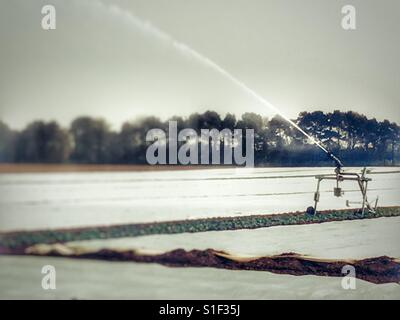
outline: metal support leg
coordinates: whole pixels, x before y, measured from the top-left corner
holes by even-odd
[[[361,184],[362,188],[362,194],[363,198],[362,205],[362,217],[364,217],[365,209],[365,205],[367,200],[366,198],[368,182],[369,181],[365,181],[365,184],[364,182]]]
[[[374,213],[376,213],[377,209],[378,201],[379,201],[379,197],[377,197],[375,201],[374,209]]]
[[[317,205],[319,201],[320,197],[320,193],[319,191],[320,187],[321,179],[318,179],[317,188],[317,189],[314,195],[314,202],[315,200],[314,207],[314,217],[317,213]]]

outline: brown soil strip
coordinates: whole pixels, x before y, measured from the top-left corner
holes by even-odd
[[[47,249],[32,247],[28,249],[25,254],[45,256],[57,256],[84,259],[94,259],[110,261],[127,261],[145,263],[158,263],[162,265],[173,267],[208,267],[235,270],[242,270],[265,271],[280,274],[287,274],[299,276],[304,275],[329,276],[332,277],[343,277],[342,270],[343,266],[350,264],[355,267],[356,275],[357,278],[376,284],[391,283],[396,283],[400,284],[400,264],[398,260],[385,256],[378,257],[359,260],[334,260],[320,259],[303,256],[293,253],[285,253],[280,255],[272,256],[249,258],[244,258],[231,255],[227,253],[211,249],[186,251],[182,249],[178,249],[160,254],[146,254],[134,251],[120,251],[108,249],[104,249],[92,252],[86,252],[60,245],[56,246],[48,246]]]

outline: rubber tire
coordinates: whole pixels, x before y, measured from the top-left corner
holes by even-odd
[[[306,209],[306,214],[309,215],[313,215],[315,214],[315,210],[314,207],[311,206]]]

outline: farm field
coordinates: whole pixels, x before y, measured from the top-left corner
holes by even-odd
[[[46,230],[192,219],[223,217],[243,217],[255,214],[277,214],[293,211],[304,211],[312,202],[316,184],[314,174],[331,173],[332,168],[286,168],[234,169],[219,169],[131,172],[26,173],[0,174],[0,232]],[[205,267],[192,267],[178,268],[152,263],[105,261],[43,256],[13,256],[1,255],[0,260],[0,298],[59,299],[115,298],[186,299],[279,299],[369,299],[400,298],[400,286],[394,282],[377,284],[357,279],[357,290],[343,290],[340,277],[280,274],[265,271],[227,270]],[[400,256],[399,237],[400,217],[392,217],[298,225],[274,226],[265,228],[138,236],[127,238],[74,241],[63,244],[68,248],[86,251],[98,251],[102,249],[131,250],[147,254],[159,254],[181,249],[188,251],[212,249],[240,257],[260,257],[277,255],[290,252],[318,259],[361,259],[385,256],[398,260]],[[370,185],[370,199],[379,195],[380,206],[399,206],[400,174],[375,174]],[[344,183],[345,197],[337,199],[332,195],[333,183],[326,182],[322,187],[320,209],[344,209],[346,199],[357,201],[360,197],[355,185]],[[50,292],[43,291],[40,285],[41,267],[48,263],[57,267],[57,290]],[[373,171],[392,171],[394,168],[373,168]]]
[[[291,252],[307,256],[328,259],[359,259],[375,257],[384,255],[400,259],[400,217],[391,217],[354,221],[344,221],[305,225],[279,226],[249,230],[221,231],[214,231],[198,233],[186,233],[167,235],[154,235],[130,238],[100,240],[78,241],[66,243],[69,247],[96,251],[104,248],[118,250],[136,250],[148,253],[160,253],[170,251],[179,248],[189,251],[194,249],[205,250],[210,248],[243,257],[249,257],[268,256]]]
[[[161,266],[157,264],[147,264],[123,262],[110,262],[86,260],[73,260],[62,258],[1,256],[0,261],[0,299],[18,298],[35,299],[390,299],[400,299],[399,285],[392,283],[378,285],[360,280],[356,282],[357,290],[343,290],[341,286],[341,278],[327,277],[279,275],[267,272],[249,271],[237,271],[206,268],[172,268]],[[57,290],[43,290],[40,285],[42,275],[40,271],[43,265],[55,265],[58,275]]]
[[[303,211],[313,203],[313,196],[316,186],[316,180],[313,175],[333,172],[333,168],[259,168],[255,169],[220,169],[159,171],[145,172],[124,172],[34,173],[0,174],[0,231],[27,230],[76,227],[190,219],[210,217],[237,216]],[[379,204],[383,206],[399,205],[400,174],[371,175],[374,180],[370,185],[370,199],[379,196]],[[319,209],[338,209],[345,208],[345,200],[360,201],[360,194],[355,183],[344,183],[345,197],[338,199],[333,196],[333,182],[323,182]],[[376,171],[392,171],[397,168],[372,168]]]

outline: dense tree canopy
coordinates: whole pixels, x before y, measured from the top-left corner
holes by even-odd
[[[104,119],[95,119],[88,117],[79,117],[72,122],[69,130],[74,142],[74,148],[70,158],[73,161],[80,163],[105,163],[109,162],[109,155],[112,137],[112,135],[108,125]]]
[[[4,122],[0,121],[0,162],[10,162],[14,161],[15,157],[14,158],[15,139],[16,135]]]
[[[0,162],[61,163],[65,162],[84,163],[119,163],[142,164],[146,163],[145,154],[149,143],[145,141],[146,133],[151,129],[158,128],[168,131],[168,121],[162,121],[156,117],[152,116],[124,123],[118,132],[111,130],[109,124],[103,119],[87,117],[80,117],[74,120],[68,129],[60,127],[56,122],[34,121],[21,131],[12,130],[4,122],[0,121]],[[345,112],[335,111],[330,113],[316,112],[302,112],[294,121],[302,128],[336,154],[348,165],[389,165],[396,164],[400,157],[399,146],[400,132],[398,125],[387,120],[379,121],[354,112]],[[177,121],[178,129],[191,128],[199,133],[201,129],[255,129],[255,165],[295,166],[300,165],[330,165],[329,159],[319,148],[310,144],[306,137],[278,115],[269,120],[254,113],[245,113],[238,119],[232,113],[222,116],[212,110],[201,114],[195,113],[186,118],[176,116],[169,119]]]
[[[14,147],[10,146],[10,148],[15,149],[14,158],[15,162],[49,163],[58,163],[67,161],[69,157],[71,149],[71,142],[70,137],[67,132],[63,129],[54,121],[47,123],[40,121],[34,121],[27,126],[24,130],[16,134],[15,143]]]

